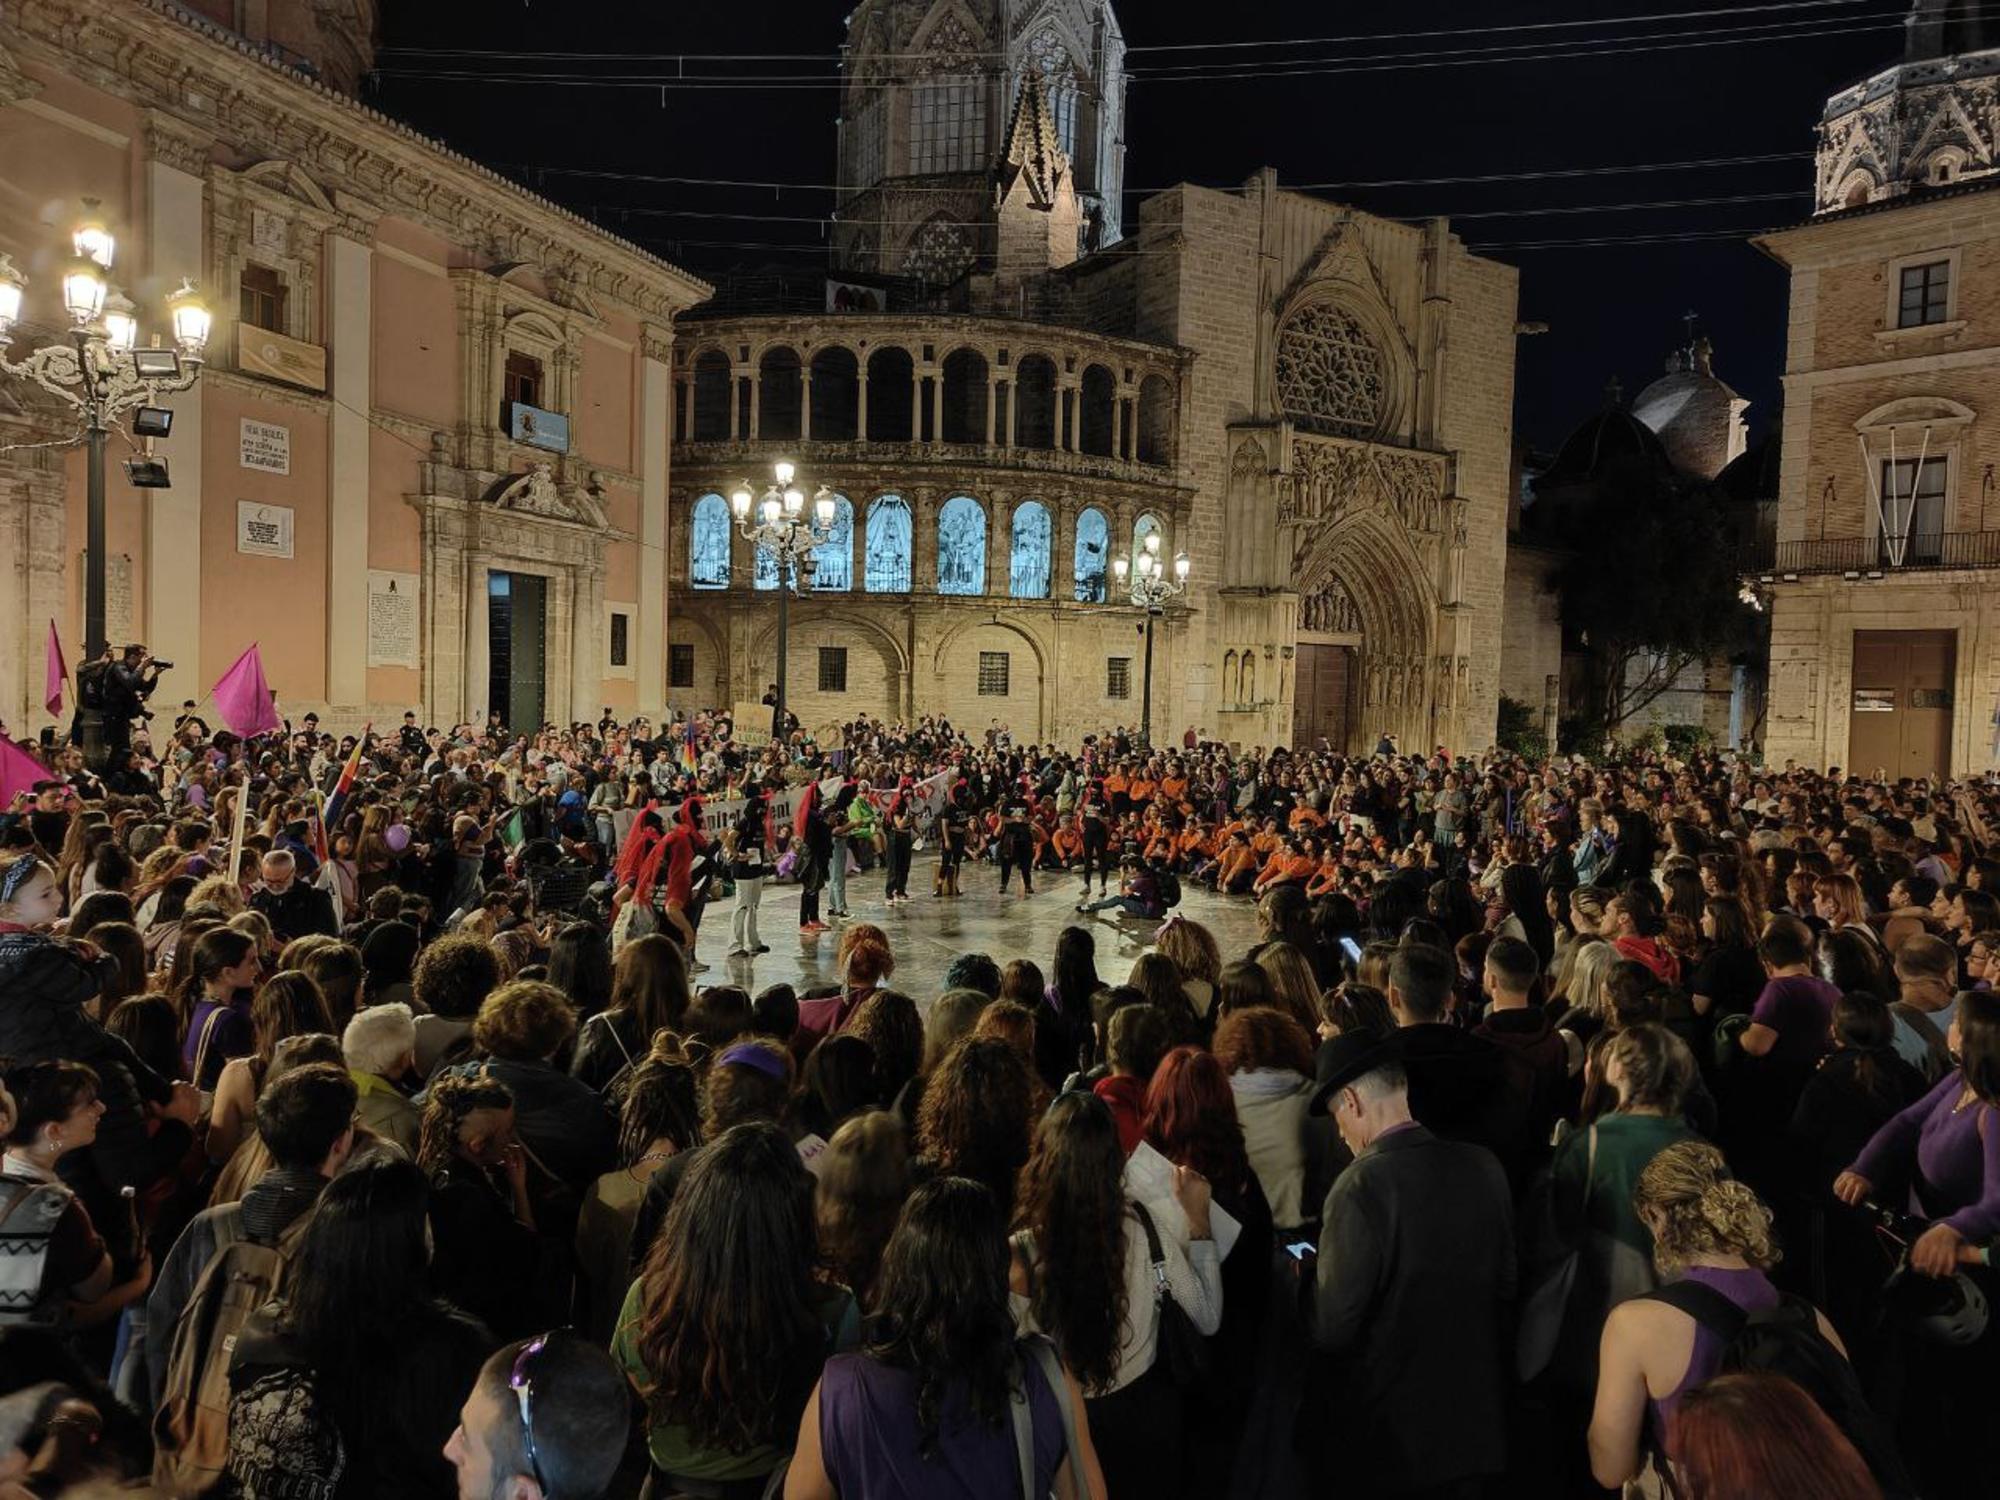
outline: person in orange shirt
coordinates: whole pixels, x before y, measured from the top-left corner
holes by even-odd
[[[1248,841],[1240,830],[1226,841],[1218,858],[1216,870],[1216,888],[1218,892],[1239,894],[1248,892],[1256,878],[1257,858]]]
[[[1051,838],[1055,856],[1063,868],[1072,868],[1081,857],[1083,850],[1082,836],[1074,819],[1058,821]]]
[[[1267,818],[1259,831],[1250,838],[1249,844],[1261,864],[1277,851],[1283,841],[1274,818]]]
[[[1184,801],[1189,786],[1185,775],[1177,767],[1169,769],[1161,779],[1158,792],[1162,798],[1178,805]]]
[[[1288,823],[1293,832],[1302,832],[1316,830],[1324,825],[1325,819],[1307,803],[1301,802],[1295,805],[1289,814]]]
[[[1174,830],[1163,822],[1156,821],[1150,827],[1150,834],[1145,847],[1144,856],[1148,863],[1158,861],[1164,863],[1172,861],[1175,848]]]
[[[1306,889],[1307,897],[1314,898],[1336,892],[1339,888],[1342,871],[1342,866],[1338,850],[1330,844],[1326,849],[1315,873],[1308,882]]]
[[[1131,781],[1128,791],[1128,795],[1134,808],[1143,812],[1151,805],[1157,790],[1157,782],[1153,780],[1149,770],[1142,769]]]
[[[1104,779],[1104,794],[1114,817],[1122,816],[1130,810],[1130,800],[1129,796],[1130,780],[1126,772],[1125,763],[1119,763]]]
[[[1317,870],[1317,861],[1307,854],[1302,843],[1294,838],[1276,851],[1267,860],[1252,887],[1253,893],[1259,896],[1279,885],[1304,881]]]
[[[1176,868],[1182,872],[1191,872],[1212,852],[1209,838],[1198,821],[1190,819],[1184,826],[1175,843]]]

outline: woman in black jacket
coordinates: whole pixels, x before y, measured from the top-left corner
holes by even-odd
[[[655,1036],[662,1030],[680,1031],[692,1000],[686,962],[680,947],[662,934],[651,934],[629,941],[619,953],[614,968],[609,1006],[581,1026],[570,1074],[596,1092],[622,1095],[622,1088],[612,1087],[649,1053]]]

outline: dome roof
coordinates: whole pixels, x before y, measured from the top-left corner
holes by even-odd
[[[1646,387],[1633,403],[1632,414],[1658,436],[1676,470],[1710,479],[1741,454],[1747,441],[1742,417],[1749,403],[1713,374],[1711,347],[1703,338],[1669,356],[1666,374]]]
[[[1608,469],[1623,462],[1639,461],[1669,470],[1673,465],[1657,434],[1618,400],[1615,381],[1606,406],[1578,426],[1562,444],[1554,461],[1535,482],[1538,491],[1595,480]]]

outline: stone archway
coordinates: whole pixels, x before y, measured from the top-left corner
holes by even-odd
[[[1352,514],[1308,532],[1296,553],[1294,573],[1302,602],[1338,597],[1347,601],[1340,619],[1322,622],[1316,632],[1337,635],[1351,655],[1343,666],[1349,680],[1339,690],[1347,694],[1346,748],[1366,752],[1385,734],[1396,734],[1404,750],[1428,749],[1433,726],[1433,647],[1437,592],[1413,547],[1375,513]]]

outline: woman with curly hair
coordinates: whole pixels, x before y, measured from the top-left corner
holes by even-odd
[[[1111,1496],[1177,1494],[1181,1478],[1181,1391],[1157,1363],[1160,1307],[1151,1241],[1157,1236],[1165,1288],[1204,1336],[1220,1327],[1223,1296],[1220,1259],[1209,1231],[1209,1189],[1205,1178],[1185,1167],[1175,1167],[1175,1203],[1139,1203],[1126,1193],[1125,1156],[1111,1110],[1091,1093],[1060,1096],[1042,1119],[1020,1187],[1009,1281],[1024,1328],[1048,1335],[1086,1393],[1090,1425]]]
[[[856,1344],[860,1325],[854,1299],[845,1288],[816,1280],[812,1180],[790,1138],[774,1124],[752,1123],[733,1127],[699,1153],[686,1173],[661,1232],[621,1309],[610,1350],[646,1406],[647,1444],[657,1481],[673,1494],[688,1480],[704,1494],[747,1499],[761,1495],[770,1473],[782,1461],[826,1356]]]
[[[888,1108],[921,1069],[925,1038],[924,1022],[911,996],[892,990],[878,990],[857,1009],[847,1027],[847,1033],[868,1043],[874,1055],[879,1104]]]
[[[804,1413],[785,1490],[786,1500],[837,1500],[838,1496],[944,1494],[1013,1497],[1027,1485],[1011,1428],[1010,1401],[1016,1388],[1025,1391],[1031,1432],[1032,1493],[1074,1500],[1105,1494],[1093,1447],[1076,1378],[1057,1366],[1058,1385],[1049,1379],[1042,1359],[1019,1357],[1008,1302],[1002,1223],[989,1192],[967,1179],[948,1177],[929,1182],[912,1197],[885,1251],[872,1338],[860,1351],[830,1358]],[[1078,1451],[1065,1451],[1065,1420],[1059,1403],[1069,1404]]]
[[[928,1080],[918,1118],[916,1147],[936,1174],[965,1176],[985,1184],[1005,1210],[1013,1210],[1017,1174],[1028,1159],[1034,1115],[1034,1093],[1028,1070],[1016,1047],[998,1038],[967,1037],[954,1046]]]
[[[420,1132],[417,1162],[432,1188],[429,1214],[435,1241],[433,1271],[435,1285],[449,1289],[455,1302],[480,1319],[502,1339],[525,1336],[548,1324],[541,1316],[546,1298],[537,1296],[536,1216],[528,1185],[528,1159],[515,1135],[514,1099],[506,1087],[488,1075],[453,1072],[432,1082]]]
[[[576,1034],[576,1014],[564,994],[549,983],[517,979],[493,991],[482,1003],[472,1029],[472,1041],[484,1060],[482,1067],[514,1096],[517,1130],[525,1147],[549,1177],[580,1192],[615,1163],[615,1133],[611,1113],[597,1093],[555,1066],[555,1060]]]
[[[1657,1152],[1638,1175],[1631,1210],[1651,1234],[1653,1265],[1662,1276],[1679,1274],[1674,1286],[1620,1303],[1610,1311],[1601,1335],[1595,1401],[1587,1437],[1595,1481],[1614,1489],[1639,1475],[1651,1453],[1676,1466],[1681,1461],[1675,1419],[1682,1397],[1719,1373],[1725,1342],[1688,1308],[1713,1303],[1750,1315],[1777,1308],[1782,1296],[1766,1274],[1779,1258],[1770,1211],[1750,1188],[1732,1177],[1719,1150],[1701,1140],[1681,1140]],[[1818,1335],[1844,1356],[1845,1352],[1830,1322],[1815,1312]]]

